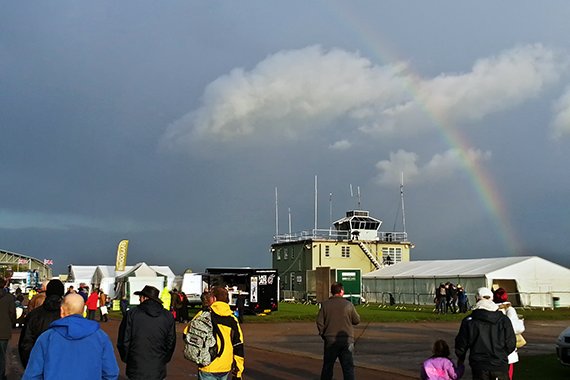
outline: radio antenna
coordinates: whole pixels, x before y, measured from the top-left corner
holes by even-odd
[[[275,189],[275,230],[276,236],[275,234],[276,240],[279,233],[278,213],[278,190],[276,186]]]
[[[404,174],[405,173],[401,172],[401,178],[400,193],[401,199],[402,217],[403,229],[404,235],[406,232],[406,224],[405,217],[404,198]]]

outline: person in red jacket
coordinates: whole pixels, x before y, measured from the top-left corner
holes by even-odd
[[[98,305],[99,297],[98,289],[93,289],[92,293],[90,295],[85,303],[85,304],[87,308],[87,319],[94,320],[95,320],[95,316],[98,309]]]

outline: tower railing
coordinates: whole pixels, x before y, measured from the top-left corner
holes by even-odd
[[[274,241],[277,243],[294,242],[308,240],[325,240],[336,241],[359,240],[353,235],[351,235],[350,231],[340,231],[333,229],[313,229],[311,230],[307,230],[294,233],[281,234],[274,236]],[[375,241],[385,242],[404,243],[408,242],[407,236],[407,232],[378,232]]]

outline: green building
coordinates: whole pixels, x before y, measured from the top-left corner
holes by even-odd
[[[333,223],[334,229],[316,229],[294,233],[276,235],[271,246],[272,262],[273,269],[277,269],[279,274],[281,290],[280,295],[281,299],[291,299],[300,300],[317,298],[317,268],[328,268],[333,272],[339,269],[358,269],[362,275],[389,265],[410,260],[410,251],[414,246],[408,239],[406,232],[380,232],[381,221],[370,216],[368,211],[358,210],[347,211],[345,217]]]

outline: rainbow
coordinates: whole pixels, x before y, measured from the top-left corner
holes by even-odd
[[[409,64],[407,71],[409,79],[407,85],[409,92],[430,118],[432,122],[440,132],[444,140],[449,147],[457,150],[460,154],[462,164],[481,203],[495,223],[497,236],[503,243],[507,254],[514,256],[518,253],[522,253],[516,231],[512,227],[506,205],[502,198],[492,177],[479,161],[470,159],[468,153],[471,146],[464,135],[434,110],[429,109],[419,96],[418,85],[421,79],[420,75],[412,71]],[[371,55],[376,59],[385,64],[404,61],[395,54],[395,50],[390,48],[390,44],[381,38],[377,31],[370,28],[367,22],[359,17],[350,3],[346,2],[327,2],[332,16],[338,19],[340,25],[349,25],[348,31],[368,49],[364,52]]]

